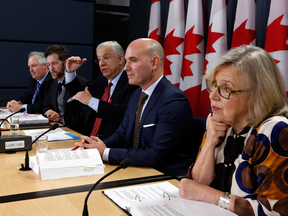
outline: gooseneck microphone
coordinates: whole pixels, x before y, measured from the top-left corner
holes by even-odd
[[[90,195],[96,186],[104,179],[115,172],[122,168],[124,169],[131,165],[132,162],[130,158],[127,158],[121,161],[119,166],[110,172],[105,175],[96,182],[90,190],[87,195],[85,199],[83,213],[82,215],[84,216],[88,216],[89,215],[88,213],[88,209],[87,202]]]
[[[40,137],[52,130],[54,130],[60,126],[58,125],[60,124],[56,123],[54,124],[46,131],[39,136],[35,137],[37,138],[33,140],[27,148],[26,150],[25,163],[25,167],[22,163],[21,166],[22,167],[18,170],[23,171],[29,171],[32,169],[29,166],[29,158],[28,151],[30,147],[31,147],[33,143],[37,141]]]
[[[1,127],[4,122],[5,121],[6,121],[10,124],[7,120],[8,118],[18,113],[23,112],[27,109],[24,108],[22,108],[18,111],[13,113],[8,116],[1,122],[0,127],[0,137],[1,135]]]

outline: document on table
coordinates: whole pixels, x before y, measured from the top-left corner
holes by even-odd
[[[80,139],[80,138],[67,132],[61,128],[57,128],[57,129],[50,131],[46,134],[48,137],[48,141],[54,141],[65,140]],[[31,136],[33,141],[37,136],[38,136],[48,130],[46,129],[37,129],[33,130],[23,130],[23,132],[27,135]]]
[[[20,125],[35,124],[44,124],[49,122],[49,119],[40,114],[32,114],[20,113],[14,114],[19,117],[19,121]],[[7,109],[0,109],[0,119],[4,119],[6,118],[14,112],[11,112]],[[6,119],[10,122],[10,118]]]
[[[237,215],[229,211],[223,209],[215,205],[203,202],[188,200],[179,198],[179,189],[173,185],[168,182],[158,183],[149,185],[141,186],[133,186],[124,188],[112,189],[103,191],[103,193],[125,211],[129,212],[133,216],[177,216],[213,216],[217,215],[226,216],[235,216]]]
[[[101,157],[97,149],[89,149],[73,151],[69,148],[70,149],[64,149],[50,150],[46,153],[37,153],[36,160],[33,158],[30,163],[30,167],[38,174],[42,174],[41,175],[42,180],[55,179],[71,177],[85,176],[92,175],[100,174],[104,174],[104,165],[102,161]]]
[[[0,119],[4,119],[8,117],[8,116],[12,114],[12,112],[11,112],[7,109],[0,109]],[[23,113],[18,113],[14,115],[20,116],[18,115],[23,115]]]

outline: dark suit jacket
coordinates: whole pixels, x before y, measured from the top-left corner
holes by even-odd
[[[107,147],[111,148],[109,154],[109,164],[119,164],[124,158],[131,158],[133,166],[137,166],[152,167],[166,173],[186,173],[190,164],[195,161],[196,155],[198,151],[197,147],[193,144],[192,131],[192,126],[193,120],[192,111],[188,101],[184,93],[168,81],[166,77],[163,77],[154,90],[143,112],[139,128],[139,148],[133,148],[133,138],[134,124],[138,103],[142,89],[138,89],[131,97],[123,120],[117,131],[109,138],[103,141]]]
[[[105,139],[109,137],[116,131],[120,124],[124,116],[130,96],[135,90],[139,86],[133,86],[128,83],[127,73],[124,70],[115,88],[111,98],[111,103],[105,102],[100,100],[99,102],[98,113],[89,107],[86,113],[83,126],[81,133],[89,136],[93,128],[96,117],[103,118],[97,135],[101,140]],[[87,84],[89,92],[96,98],[101,99],[105,89],[108,84],[108,80],[100,73],[92,83]],[[69,91],[73,95],[80,91],[84,90],[85,86],[81,85],[75,78],[73,81],[65,86]]]
[[[22,104],[28,104],[27,107],[27,112],[30,113],[35,113],[42,114],[46,113],[43,110],[45,104],[49,101],[49,97],[50,87],[53,81],[53,79],[51,76],[49,70],[48,73],[45,79],[41,85],[37,96],[35,100],[34,104],[32,104],[32,99],[37,87],[37,80],[33,79],[32,75],[28,81],[27,88],[27,89],[18,99],[19,102],[20,100]]]
[[[66,90],[64,96],[64,102],[63,106],[64,112],[64,118],[65,126],[70,128],[78,132],[80,132],[83,125],[83,119],[85,112],[86,108],[83,104],[76,100],[72,100],[73,94],[72,96],[66,88]],[[51,109],[59,113],[57,103],[58,91],[57,93],[58,84],[58,80],[54,80],[51,86],[51,88],[49,96],[49,103],[45,104],[44,109],[45,112],[50,109]],[[75,79],[82,85],[84,85],[88,80],[78,75]]]

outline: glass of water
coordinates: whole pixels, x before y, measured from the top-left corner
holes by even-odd
[[[10,123],[10,134],[13,135],[19,135],[19,116],[13,116],[9,119],[11,120]]]

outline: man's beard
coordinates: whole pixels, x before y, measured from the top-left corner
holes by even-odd
[[[61,70],[59,73],[58,71],[56,75],[52,75],[52,72],[51,74],[51,75],[53,79],[57,79],[63,76],[64,74],[65,69],[64,64],[63,62]],[[55,71],[51,71],[53,72]]]

